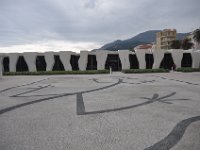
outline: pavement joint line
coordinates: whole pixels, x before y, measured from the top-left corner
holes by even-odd
[[[45,88],[51,87],[51,85],[49,85],[42,87],[42,86],[38,88],[37,88],[27,91],[20,93],[10,96],[11,97],[17,97],[21,95],[26,94],[37,91],[41,90]]]
[[[198,85],[200,84],[193,83],[186,81],[178,80],[169,78],[161,77],[163,76],[152,75],[152,76],[161,78],[162,79],[166,80],[167,79],[173,81],[179,82],[192,85]]]
[[[30,85],[41,82],[49,79],[50,78],[46,78],[41,80],[36,81],[26,84],[16,86],[4,89],[0,91],[0,93],[2,93],[9,90],[21,87],[25,86]]]

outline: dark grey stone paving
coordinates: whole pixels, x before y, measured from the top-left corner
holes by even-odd
[[[166,137],[152,146],[144,149],[145,150],[168,150],[172,148],[180,141],[184,134],[187,128],[190,124],[195,122],[200,121],[200,116],[197,116],[193,117],[180,121]]]
[[[96,114],[112,112],[124,110],[131,109],[139,107],[146,105],[151,104],[155,102],[159,102],[167,104],[171,104],[173,103],[168,101],[174,101],[178,100],[181,101],[190,100],[188,99],[165,99],[168,98],[176,94],[176,92],[172,92],[174,93],[171,93],[167,95],[160,97],[159,98],[159,94],[154,94],[152,98],[142,97],[140,98],[147,100],[146,102],[141,103],[134,105],[123,107],[116,108],[110,109],[100,110],[98,111],[86,112],[85,109],[84,101],[81,93],[78,93],[77,100],[77,107],[78,109],[76,110],[85,110],[83,111],[77,111],[77,115],[83,115]]]

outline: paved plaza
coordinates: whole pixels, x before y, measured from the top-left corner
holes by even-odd
[[[41,76],[7,76],[0,80],[0,150],[169,150],[199,150],[200,144],[200,73],[181,73],[175,72],[167,73],[145,74],[124,74],[119,72],[115,72],[111,75],[63,75]]]

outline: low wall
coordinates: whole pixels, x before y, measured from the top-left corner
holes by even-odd
[[[12,72],[16,72],[16,67],[19,56],[23,56],[27,64],[29,72],[30,71],[37,71],[36,64],[36,57],[39,56],[44,56],[46,63],[46,70],[48,71],[52,71],[55,62],[54,57],[54,55],[58,55],[66,71],[71,71],[72,69],[72,65],[71,67],[70,60],[72,55],[77,55],[76,53],[68,51],[63,51],[61,52],[56,52],[34,53],[35,52],[27,53],[29,52],[23,53],[14,53],[2,54],[6,56],[4,57],[9,57],[9,71]],[[78,63],[79,69],[83,71],[86,70],[88,61],[88,56],[89,54],[96,55],[97,65],[97,69],[100,70],[104,70],[108,54],[119,54],[119,57],[122,65],[122,69],[130,69],[130,65],[129,54],[130,54],[134,53],[128,50],[121,50],[113,52],[114,51],[101,50],[97,50],[99,51],[88,52],[90,51],[81,51],[80,53],[80,57],[78,61]],[[177,68],[180,68],[183,55],[186,51],[181,50],[179,49],[165,50],[161,50],[157,49],[152,51],[144,49],[140,49],[135,51],[139,64],[139,68],[141,69],[145,69],[146,65],[145,54],[153,54],[154,60],[153,67],[151,68],[155,69],[159,68],[162,61],[165,53],[171,53],[173,60],[176,65]],[[200,66],[200,51],[198,51],[188,50],[187,53],[190,53],[192,57],[192,68],[199,68]],[[2,63],[2,56],[1,58],[1,65]],[[2,64],[1,67],[2,69]]]

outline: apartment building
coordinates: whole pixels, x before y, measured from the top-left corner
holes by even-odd
[[[177,35],[176,29],[164,29],[164,30],[157,33],[156,36],[156,48],[159,49],[170,49],[171,47],[171,45],[172,41],[176,39],[176,33]]]

